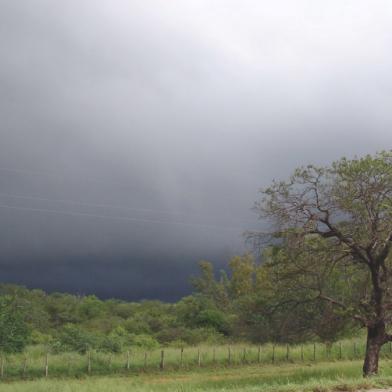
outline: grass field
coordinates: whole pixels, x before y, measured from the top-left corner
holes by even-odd
[[[71,378],[79,378],[87,375],[91,376],[104,375],[134,375],[158,372],[162,373],[181,372],[204,369],[220,369],[240,367],[251,365],[261,365],[298,363],[296,364],[352,360],[364,358],[364,341],[351,339],[334,344],[329,352],[323,344],[311,344],[291,346],[280,345],[276,346],[269,345],[255,346],[236,344],[238,345],[188,347],[183,349],[177,348],[164,348],[164,354],[163,371],[159,371],[161,361],[162,349],[154,350],[132,349],[128,352],[113,354],[98,352],[91,352],[88,356],[75,353],[48,354],[48,378],[64,377]],[[1,358],[3,370],[3,380],[13,380],[42,378],[45,374],[46,350],[44,346],[32,346],[24,353]],[[392,359],[392,346],[386,344],[382,351],[382,357],[386,359]]]
[[[129,352],[129,369],[127,365],[128,356],[126,352],[117,355],[93,352],[88,355],[81,355],[76,353],[48,354],[48,378],[44,377],[45,373],[45,348],[39,346],[31,347],[24,353],[3,358],[3,376],[0,385],[0,392],[57,391],[61,392],[146,391],[271,391],[308,391],[317,392],[333,390],[354,390],[358,387],[366,387],[392,385],[392,348],[389,344],[383,347],[380,374],[376,379],[363,380],[361,375],[362,361],[364,353],[364,341],[359,339],[351,339],[333,345],[329,352],[323,344],[311,344],[291,346],[275,346],[270,345],[256,346],[243,345],[186,347],[182,353],[180,348],[164,348],[164,369],[160,369],[161,355],[162,350],[150,350],[134,349]],[[89,372],[89,356],[91,360]]]
[[[208,368],[162,374],[157,372],[148,374],[121,376],[99,376],[85,377],[81,379],[43,379],[28,381],[5,382],[0,385],[1,392],[108,392],[112,391],[117,392],[133,391],[138,392],[170,392],[232,391],[251,392],[289,392],[310,391],[315,392],[338,391],[353,391],[359,388],[382,387],[392,384],[392,361],[386,359],[382,362],[379,376],[370,380],[363,380],[361,376],[361,360],[349,361],[345,360],[340,362],[291,364],[267,365],[246,365],[241,367],[212,369]]]

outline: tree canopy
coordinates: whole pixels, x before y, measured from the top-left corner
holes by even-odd
[[[318,167],[311,165],[297,169],[287,181],[274,181],[270,187],[262,190],[262,197],[255,207],[263,219],[269,220],[272,230],[268,233],[252,233],[256,246],[266,242],[285,247],[279,258],[286,264],[285,274],[295,277],[296,287],[302,283],[314,296],[327,302],[355,320],[368,330],[367,350],[364,366],[364,375],[377,374],[379,353],[381,346],[392,339],[386,330],[392,316],[391,277],[392,217],[392,152],[382,152],[373,156],[351,159],[343,158],[327,167]]]

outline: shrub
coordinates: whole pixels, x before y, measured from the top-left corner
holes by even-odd
[[[50,335],[39,332],[41,331],[33,330],[30,337],[29,342],[30,343],[34,345],[47,345],[53,342],[53,337]]]
[[[122,337],[115,334],[110,334],[108,335],[103,337],[100,342],[98,349],[105,352],[118,353],[122,352],[124,343],[124,339]]]
[[[224,335],[223,335],[212,328],[196,328],[194,329],[188,329],[184,331],[184,335],[181,337],[184,341],[190,345],[196,345],[201,343],[214,344],[218,344],[224,342]]]
[[[29,340],[31,332],[24,320],[23,316],[19,308],[15,304],[14,300],[8,296],[0,297],[0,351],[7,353],[14,353],[23,351]]]
[[[137,334],[131,334],[129,337],[129,342],[131,346],[142,347],[142,348],[151,349],[157,348],[160,346],[158,341],[152,336],[144,334],[135,335]]]
[[[62,329],[59,334],[57,338],[52,345],[52,349],[59,352],[62,351],[76,351],[80,353],[84,353],[90,349],[98,347],[102,338],[99,335],[88,332],[84,330],[79,327],[72,324],[66,324]]]

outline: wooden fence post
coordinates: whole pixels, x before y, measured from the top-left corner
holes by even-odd
[[[4,376],[4,357],[5,356],[1,355],[0,364],[0,377],[3,378]]]
[[[261,347],[259,344],[258,349],[258,360],[257,358],[259,364],[261,361]]]
[[[272,363],[276,362],[275,361],[275,343],[272,347]]]
[[[342,357],[342,344],[343,343],[339,342],[339,358],[341,361]]]
[[[48,369],[49,365],[48,360],[48,352],[46,352],[45,359],[45,377],[48,377]]]
[[[289,346],[287,343],[286,348],[286,361],[289,361]]]
[[[160,370],[163,370],[164,368],[164,350],[161,350],[161,354],[160,365]]]
[[[216,362],[216,349],[214,346],[213,351],[213,364],[217,363]]]
[[[144,355],[144,370],[148,369],[147,368],[147,352],[145,352]]]
[[[180,356],[180,366],[182,369],[183,365],[183,357],[184,349],[185,348],[181,347]]]
[[[313,348],[313,360],[316,361],[316,343],[314,343]]]
[[[126,367],[128,371],[130,368],[130,353],[131,352],[127,351],[127,358]]]
[[[201,355],[199,347],[198,349],[198,365],[200,368],[201,364]]]
[[[246,348],[243,348],[243,352],[242,361],[244,364],[246,360]]]
[[[304,361],[304,356],[303,345],[301,345],[301,361]]]
[[[228,363],[230,366],[231,362],[231,347],[229,344],[228,349]]]
[[[354,358],[356,358],[357,354],[357,350],[356,343],[355,341],[353,345]]]
[[[22,377],[24,378],[26,376],[27,366],[27,357],[24,357],[22,369]]]
[[[87,371],[90,376],[91,373],[91,353],[89,349],[88,354],[88,358]]]

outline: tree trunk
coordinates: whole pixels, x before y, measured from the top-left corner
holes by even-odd
[[[385,326],[383,322],[375,326],[368,327],[367,334],[367,342],[365,358],[363,368],[363,377],[369,377],[378,374],[378,368],[379,356],[382,345],[386,343],[386,339]]]

